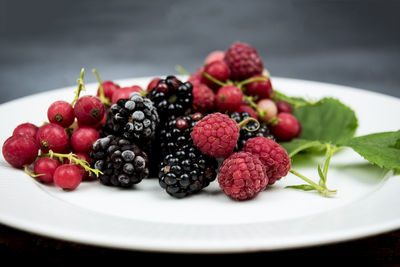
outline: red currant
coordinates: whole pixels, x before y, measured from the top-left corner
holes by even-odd
[[[95,129],[91,127],[85,126],[83,126],[79,128],[72,134],[71,139],[71,144],[74,150],[74,151],[79,152],[86,153],[90,153],[92,146],[92,145],[96,140],[100,138],[100,134],[99,134],[98,130]]]
[[[243,94],[241,90],[237,87],[233,85],[228,85],[224,86],[219,89],[215,99],[216,103],[217,109],[222,112],[228,111],[229,112],[233,112],[237,110],[243,103]]]
[[[37,143],[31,136],[19,134],[20,135],[14,135],[8,138],[4,143],[2,148],[2,152],[5,159],[9,164],[16,168],[21,168],[25,165],[30,164],[34,162],[38,155],[38,151],[39,149]]]
[[[125,87],[115,91],[112,97],[112,103],[114,104],[120,99],[128,99],[133,92],[141,92],[144,90],[139,86],[134,85],[134,86],[129,87]]]
[[[74,108],[74,112],[80,126],[89,126],[94,125],[103,119],[105,111],[104,105],[99,98],[95,96],[87,95],[88,96],[83,96],[79,98],[75,104]]]
[[[47,114],[48,118],[51,123],[55,123],[65,128],[70,126],[74,121],[75,120],[74,109],[71,104],[65,101],[55,101],[48,109]]]
[[[54,173],[53,178],[55,184],[65,190],[73,190],[77,188],[81,182],[82,180],[82,176],[80,171],[78,167],[74,165],[69,164],[65,164],[60,166],[59,166]]]
[[[111,100],[112,96],[114,92],[120,89],[120,86],[117,84],[111,81],[103,81],[102,84],[104,95],[107,98]],[[100,88],[98,88],[97,92],[97,96],[100,96]]]
[[[38,177],[36,178],[45,183],[49,183],[53,182],[53,176],[56,169],[60,166],[60,162],[57,160],[47,157],[43,157],[36,161],[34,165],[34,172],[36,175],[41,174],[43,175],[36,176]]]
[[[79,165],[75,165],[75,164],[73,161],[72,163],[67,159],[65,162],[65,164],[72,164],[76,166],[80,171],[82,177],[82,181],[83,180],[89,177],[89,173],[81,166]],[[90,158],[87,154],[77,152],[79,153],[75,153],[75,154],[79,159],[84,160],[89,163],[90,162]]]
[[[42,152],[47,153],[50,149],[54,152],[59,153],[65,152],[69,144],[69,138],[67,133],[64,128],[59,125],[54,123],[50,123],[40,127],[37,133],[36,140]]]
[[[35,139],[36,139],[36,135],[39,128],[35,125],[31,123],[24,123],[19,125],[14,129],[13,134],[13,135],[17,135],[22,134],[30,136]]]
[[[285,141],[283,142],[289,141],[297,137],[301,134],[301,125],[299,121],[290,113],[287,113],[283,112],[279,114],[278,114],[276,118],[277,118],[277,122],[270,127],[273,134],[277,139],[279,141]]]

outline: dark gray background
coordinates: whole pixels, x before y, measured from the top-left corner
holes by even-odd
[[[249,43],[256,48],[273,76],[280,76],[307,79],[353,86],[400,97],[400,73],[399,69],[400,53],[400,1],[337,0],[321,1],[314,0],[234,1],[102,1],[0,0],[0,103],[37,92],[76,84],[81,67],[88,69],[97,68],[102,78],[111,80],[131,77],[165,75],[175,73],[175,66],[179,64],[192,72],[201,64],[208,52],[218,49],[224,50],[233,42],[237,40]],[[91,82],[96,81],[89,71],[84,81]]]

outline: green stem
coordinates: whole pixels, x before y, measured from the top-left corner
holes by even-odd
[[[221,87],[226,85],[226,84],[213,77],[204,71],[202,71],[202,75],[211,81],[221,86]]]
[[[37,177],[45,175],[46,174],[35,174],[29,171],[29,169],[27,165],[25,165],[24,168],[24,172],[29,175],[29,176],[33,178],[37,178]]]
[[[178,64],[175,68],[178,73],[182,75],[190,76],[191,74],[181,66],[179,65]]]
[[[260,123],[255,118],[251,117],[243,120],[239,123],[238,124],[239,128],[240,128],[244,127],[247,131],[252,132],[257,131],[260,127]],[[257,125],[256,129],[252,130],[247,128],[246,125],[251,121],[253,121],[257,122]]]
[[[84,160],[79,158],[76,154],[71,153],[67,154],[56,153],[51,150],[48,153],[43,155],[45,157],[49,157],[51,158],[56,157],[62,160],[66,158],[69,159],[70,162],[74,162],[74,164],[82,166],[85,170],[85,171],[89,172],[89,174],[93,173],[97,176],[95,177],[99,177],[100,174],[104,174],[99,170],[91,168],[88,162]]]
[[[308,178],[303,175],[292,169],[289,172],[295,175],[311,185],[319,192],[325,197],[327,197],[331,195],[336,194],[337,191],[335,190],[328,190],[328,189],[321,186],[317,184]]]
[[[254,102],[253,97],[243,94],[244,101],[245,99],[253,109],[256,110],[258,116],[262,121],[265,118],[266,114],[266,112],[258,107],[258,105]]]
[[[74,106],[74,105],[79,98],[81,91],[85,90],[84,87],[83,79],[84,75],[84,70],[85,72],[84,68],[81,69],[80,78],[76,81],[78,82],[78,86],[74,100],[71,103],[71,105]]]
[[[333,146],[329,143],[327,143],[326,146],[327,152],[326,150],[327,157],[325,161],[324,167],[323,170],[323,174],[325,178],[325,182],[326,181],[328,170],[330,162],[330,160],[334,152],[335,148],[334,146]]]
[[[111,106],[111,101],[107,98],[105,97],[104,93],[104,89],[102,83],[102,82],[98,73],[96,69],[92,69],[93,74],[94,73],[99,84],[100,97],[99,95],[99,97],[103,104],[107,106]]]
[[[257,77],[255,78],[250,78],[245,80],[241,82],[236,85],[237,87],[243,90],[244,89],[242,89],[244,85],[254,82],[264,81],[268,81],[268,78],[262,77]]]
[[[295,109],[296,109],[303,106],[311,106],[316,104],[315,102],[307,100],[300,100],[287,96],[284,94],[275,89],[274,90],[274,94],[271,98],[275,101],[284,101],[294,106],[292,107]]]

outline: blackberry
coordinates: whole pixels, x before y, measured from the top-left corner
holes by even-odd
[[[90,155],[90,163],[91,167],[99,170],[104,173],[98,177],[102,184],[123,187],[129,187],[142,181],[142,179],[147,178],[149,174],[149,168],[148,170],[149,163],[147,154],[140,149],[137,145],[130,141],[121,137],[111,135],[97,140],[93,145]]]
[[[160,144],[161,154],[165,155],[173,152],[184,145],[190,142],[191,138],[190,134],[193,128],[197,122],[203,118],[203,115],[200,113],[195,113],[185,116],[171,116],[169,120],[164,123],[164,127],[160,128],[160,134],[159,138]]]
[[[177,198],[181,198],[198,192],[209,185],[216,177],[216,171],[218,164],[216,159],[208,157],[203,154],[190,142],[166,156],[161,164],[161,167],[158,175],[160,186],[165,189],[168,194]]]
[[[246,124],[246,127],[242,127],[239,134],[239,137],[235,151],[241,151],[244,145],[248,139],[261,136],[269,138],[275,141],[275,137],[272,134],[267,126],[268,125],[260,125],[259,129],[255,130],[258,126],[257,122],[253,121],[251,121]],[[244,112],[241,113],[235,112],[230,115],[230,117],[238,123],[242,121],[251,117],[250,113]]]
[[[124,138],[133,141],[139,141],[146,144],[154,139],[155,134],[159,121],[159,117],[156,109],[153,105],[152,101],[136,92],[132,94],[129,99],[119,99],[116,104],[112,105],[107,113],[107,121],[102,135],[108,135],[110,134],[123,137]]]
[[[157,83],[156,87],[149,92],[148,97],[153,101],[156,108],[162,120],[167,120],[169,116],[173,115],[177,116],[186,115],[190,114],[192,108],[193,96],[193,85],[189,82],[182,82],[174,76],[167,76],[166,79],[162,79]]]

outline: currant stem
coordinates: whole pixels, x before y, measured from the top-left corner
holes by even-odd
[[[36,174],[32,172],[30,172],[28,167],[26,164],[24,167],[24,172],[29,175],[29,176],[33,178],[37,178],[37,177],[45,175],[46,174]]]
[[[241,89],[242,89],[244,85],[254,82],[264,81],[268,81],[268,79],[263,77],[257,77],[255,78],[250,78],[243,81],[237,84],[237,87]]]
[[[273,100],[276,101],[284,101],[294,106],[292,107],[295,109],[305,106],[311,106],[316,104],[316,102],[310,101],[309,100],[301,101],[291,98],[280,92],[274,88],[274,93],[272,97]]]
[[[258,107],[258,105],[254,102],[253,97],[243,94],[243,98],[249,103],[250,107],[251,107],[256,110],[258,117],[262,119],[263,120],[265,118],[266,114],[266,112]]]
[[[221,87],[226,85],[226,84],[213,77],[204,71],[202,71],[202,75],[211,81],[221,86]]]
[[[69,159],[70,162],[74,162],[76,165],[80,165],[81,166],[90,174],[93,172],[96,176],[97,178],[100,174],[104,174],[99,170],[90,168],[89,164],[86,160],[80,159],[77,155],[72,153],[66,154],[56,153],[51,150],[50,149],[49,153],[43,155],[51,158],[56,157],[62,160],[66,158]]]
[[[175,68],[178,73],[182,75],[190,76],[191,74],[180,65],[177,65]]]
[[[248,131],[253,132],[258,130],[260,127],[260,123],[254,118],[251,117],[243,120],[239,123],[238,124],[239,128],[245,127],[244,128]],[[258,124],[257,125],[256,129],[253,130],[246,127],[246,126],[250,121],[254,121]]]
[[[104,93],[104,89],[102,83],[102,82],[98,73],[96,69],[92,69],[93,74],[94,73],[99,84],[100,97],[99,95],[99,97],[103,104],[109,106],[111,106],[111,103],[109,99],[105,97]]]
[[[83,79],[85,70],[84,68],[81,69],[80,78],[76,81],[78,82],[78,86],[74,100],[71,103],[71,105],[74,106],[74,105],[79,98],[81,91],[85,90],[84,85]]]

